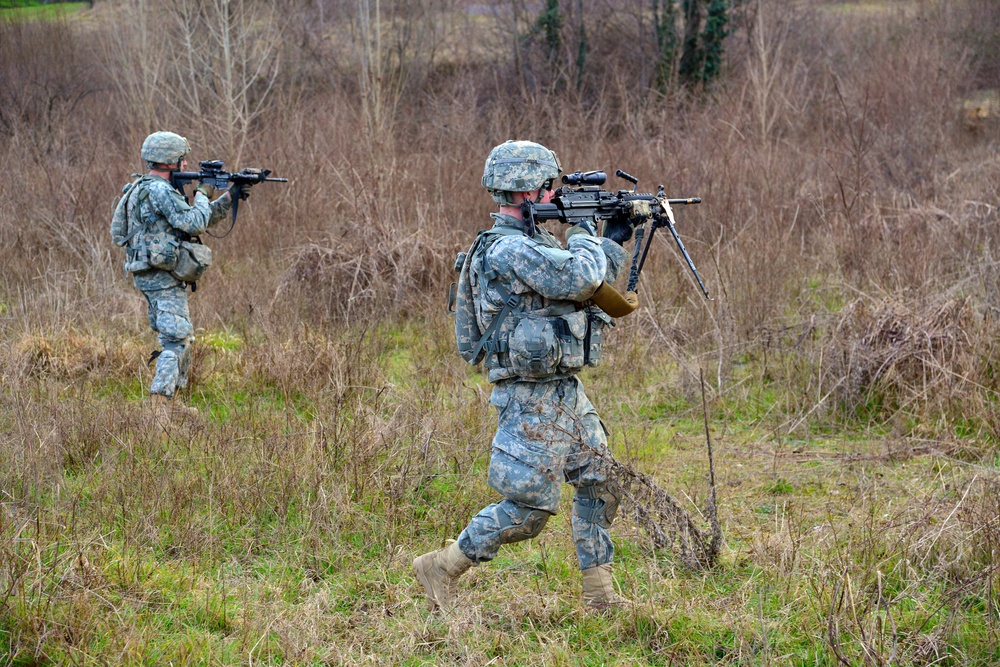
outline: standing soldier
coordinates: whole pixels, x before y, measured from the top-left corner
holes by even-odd
[[[232,205],[232,195],[228,191],[212,202],[216,188],[204,182],[196,188],[193,204],[189,204],[182,191],[174,187],[170,180],[172,172],[184,170],[187,166],[185,158],[191,149],[187,139],[175,133],[162,131],[150,134],[142,144],[141,155],[150,172],[125,186],[112,218],[111,233],[115,244],[126,247],[125,272],[133,274],[133,284],[147,299],[149,326],[157,333],[161,350],[154,352],[149,361],[156,360],[156,372],[150,388],[152,406],[159,425],[166,425],[175,409],[189,414],[197,412],[194,408],[179,406],[173,403],[176,390],[186,388],[193,329],[189,313],[187,290],[211,262],[210,250],[198,242],[198,236],[225,217]],[[243,192],[247,192],[248,184],[243,184]]]
[[[601,354],[603,329],[612,320],[589,301],[603,281],[613,282],[627,258],[621,245],[633,235],[629,221],[608,225],[602,239],[591,221],[582,221],[567,230],[565,250],[555,237],[522,216],[522,202],[548,203],[552,196],[552,184],[562,171],[555,153],[539,144],[525,141],[509,141],[494,148],[487,159],[482,182],[500,208],[492,228],[481,233],[463,260],[456,299],[456,332],[460,353],[473,364],[483,360],[494,388],[489,402],[498,409],[499,425],[493,443],[487,483],[504,498],[480,511],[449,547],[417,557],[412,565],[433,610],[454,605],[456,579],[472,566],[495,558],[501,545],[534,538],[557,511],[563,481],[574,486],[572,529],[583,582],[583,602],[596,609],[628,602],[616,593],[610,572],[614,549],[609,532],[618,504],[617,486],[609,477],[606,430],[576,374],[587,365],[597,365]]]

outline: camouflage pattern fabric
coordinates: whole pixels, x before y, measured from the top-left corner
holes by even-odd
[[[545,181],[558,177],[561,171],[558,158],[554,152],[535,142],[510,140],[493,148],[486,160],[482,182],[498,204],[512,204],[509,193],[535,191],[542,187]]]
[[[528,381],[511,375],[510,371],[498,364],[490,369],[489,379],[495,385],[490,401],[498,411],[498,428],[492,447],[488,484],[505,498],[485,508],[473,518],[457,540],[464,555],[477,563],[494,559],[501,545],[533,537],[557,510],[563,482],[568,482],[576,488],[572,525],[580,569],[588,569],[612,561],[614,550],[608,529],[611,517],[602,518],[601,507],[607,502],[590,491],[609,482],[606,430],[576,375]],[[574,234],[565,250],[552,235],[540,230],[534,238],[521,235],[504,236],[487,248],[487,259],[506,290],[519,295],[518,316],[533,313],[556,314],[572,311],[590,296],[602,280],[614,281],[625,261],[625,251],[619,244],[584,233]],[[480,327],[485,331],[502,306],[501,295],[484,281],[485,289],[479,289],[475,298]],[[523,223],[509,216],[494,214],[496,224],[518,226]],[[508,318],[500,330],[507,333],[518,318]],[[478,277],[473,279],[473,286],[481,285]]]
[[[581,497],[580,491],[608,481],[609,473],[606,433],[594,407],[586,396],[581,381],[573,377],[549,382],[526,382],[511,380],[499,383],[491,394],[491,402],[499,412],[499,427],[494,440],[488,479],[491,487],[506,499],[485,508],[476,515],[459,537],[459,546],[467,557],[476,562],[488,561],[495,557],[501,545],[525,539],[516,527],[533,518],[532,510],[540,510],[549,515],[556,515],[563,482],[571,483],[578,495],[574,503],[572,527],[580,569],[589,569],[613,560],[613,547],[608,528],[593,520],[590,513],[580,508],[599,508],[604,500]]]
[[[190,145],[186,138],[171,132],[153,132],[145,139],[141,149],[141,157],[149,163],[172,164],[177,162],[190,152]]]
[[[157,360],[156,373],[150,389],[151,393],[172,397],[177,388],[185,388],[187,381],[187,369],[190,362],[188,354],[193,332],[188,307],[187,286],[165,270],[151,269],[133,274],[133,285],[145,295],[149,306],[148,316],[150,327],[157,333],[162,350]],[[188,204],[181,193],[161,177],[150,178],[147,197],[140,203],[139,216],[145,230],[170,232],[180,239],[201,234],[226,216],[231,206],[231,197],[221,197],[212,202],[202,193],[195,193],[193,206]],[[142,231],[129,242],[129,256],[133,257],[141,246]]]
[[[504,237],[492,244],[485,253],[489,264],[499,275],[499,279],[508,291],[521,297],[518,313],[541,313],[555,315],[575,311],[578,302],[586,301],[603,281],[614,282],[628,257],[624,248],[610,240],[583,233],[572,235],[565,250],[556,238],[540,228],[533,238],[521,235]],[[482,277],[482,263],[472,261],[469,272],[480,330],[486,331],[493,319],[503,308],[503,296]],[[487,357],[488,381],[494,383],[517,376],[501,359]],[[515,218],[501,214],[492,214],[497,226],[523,227],[523,223]],[[516,326],[517,318],[512,317],[503,322],[497,334],[498,339],[505,339]]]
[[[155,290],[143,291],[148,303],[148,318],[150,327],[158,334],[158,341],[162,349],[156,360],[156,372],[149,393],[172,397],[177,389],[187,387],[187,373],[190,363],[189,349],[192,341],[193,330],[188,307],[188,297],[185,285],[181,285]]]

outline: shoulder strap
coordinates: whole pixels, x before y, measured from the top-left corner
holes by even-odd
[[[125,209],[126,218],[129,223],[130,229],[124,240],[122,245],[128,245],[129,241],[137,234],[142,231],[144,226],[140,216],[135,219],[135,224],[133,224],[133,212],[137,206],[141,206],[142,202],[149,197],[149,193],[147,185],[149,177],[143,176],[132,184],[131,189],[123,196],[126,198]],[[135,202],[131,201],[133,198],[139,200]]]
[[[497,279],[499,273],[490,267],[487,253],[492,244],[504,236],[526,235],[522,230],[507,226],[498,226],[480,233],[483,241],[478,251],[482,254],[482,267],[481,278],[484,282],[483,287],[490,283],[499,292],[504,304],[501,310],[495,317],[476,345],[473,356],[477,357],[484,348],[488,355],[506,352],[506,341],[494,341],[493,337],[503,323],[520,301],[519,295],[510,293]]]

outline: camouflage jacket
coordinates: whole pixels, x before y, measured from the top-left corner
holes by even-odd
[[[566,248],[549,232],[538,228],[533,238],[523,234],[505,234],[487,246],[485,252],[486,263],[470,261],[470,276],[474,297],[476,315],[481,331],[487,331],[495,316],[502,310],[504,300],[496,286],[497,281],[509,293],[518,297],[518,304],[512,316],[503,321],[497,333],[499,339],[506,339],[524,317],[534,315],[551,317],[581,311],[590,297],[603,281],[612,282],[619,274],[626,260],[626,251],[612,240],[583,233],[572,235]],[[506,364],[502,354],[489,356],[484,360],[489,371],[488,379],[492,383],[519,376]],[[495,221],[494,228],[511,227],[523,231],[523,223],[516,218],[501,214],[491,214]],[[542,379],[549,380],[572,375],[576,371],[558,373]],[[489,266],[495,276],[492,280],[481,274],[484,266]]]
[[[158,176],[146,175],[136,187],[119,201],[113,214],[112,229],[129,228],[125,272],[133,272],[133,283],[141,290],[158,290],[182,284],[167,271],[143,265],[148,259],[148,244],[151,236],[158,234],[172,237],[179,240],[187,240],[203,233],[211,226],[222,220],[231,208],[231,197],[220,197],[211,203],[202,192],[195,192],[193,204],[189,204],[182,193],[173,187],[170,182]],[[141,226],[138,231],[131,227],[137,220]],[[143,189],[146,196],[140,196]]]

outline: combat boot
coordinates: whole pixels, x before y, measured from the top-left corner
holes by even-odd
[[[196,417],[198,413],[197,408],[185,406],[166,396],[159,394],[151,394],[150,398],[151,412],[153,417],[155,428],[158,432],[164,430],[170,426],[173,420],[178,418],[182,419]]]
[[[429,608],[433,611],[437,609],[450,609],[454,604],[456,596],[455,589],[457,579],[473,565],[473,561],[466,557],[459,547],[456,541],[443,549],[425,554],[414,559],[413,568],[418,580],[425,589]]]
[[[612,577],[612,567],[610,563],[606,563],[582,571],[583,595],[583,602],[591,609],[600,611],[615,606],[626,606],[631,605],[632,601],[617,594]]]

